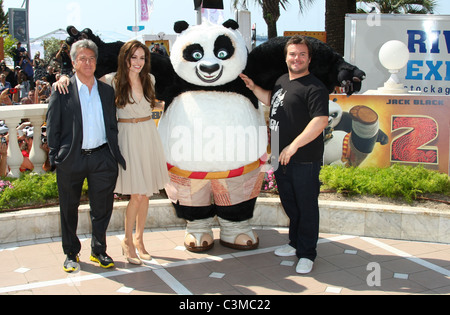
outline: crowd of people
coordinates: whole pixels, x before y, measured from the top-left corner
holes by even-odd
[[[67,44],[63,43],[55,57],[50,64],[46,65],[44,60],[40,56],[40,52],[35,53],[32,60],[29,52],[23,47],[21,42],[18,42],[14,50],[13,63],[13,70],[8,66],[4,60],[0,61],[0,105],[16,105],[33,104],[48,103],[52,91],[51,87],[53,83],[57,81],[62,73],[68,74],[72,75],[72,62],[71,62]]]

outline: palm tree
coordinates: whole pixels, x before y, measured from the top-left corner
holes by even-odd
[[[277,36],[277,26],[276,24],[281,14],[280,11],[280,7],[286,11],[286,5],[290,2],[287,0],[252,0],[261,6],[263,10],[263,17],[267,25],[268,35],[269,39]],[[311,4],[316,0],[298,0],[301,13],[307,5]],[[233,0],[233,7],[237,8],[240,3],[245,8],[249,0]]]
[[[434,8],[437,2],[436,0],[358,0],[359,4],[365,4],[366,10],[361,6],[358,12],[363,13],[370,13],[374,9],[379,13],[385,13],[406,14],[410,13],[415,14],[424,14],[433,13]]]
[[[334,50],[344,56],[345,30],[345,15],[348,13],[356,13],[356,0],[343,0],[339,1],[331,0],[327,0],[325,8],[325,28],[327,39],[327,44],[331,46]]]

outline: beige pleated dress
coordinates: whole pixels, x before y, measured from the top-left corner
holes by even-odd
[[[145,195],[149,197],[159,192],[169,181],[167,166],[161,141],[155,122],[151,119],[146,121],[135,123],[118,123],[118,141],[120,150],[126,162],[126,171],[119,165],[119,172],[115,190],[116,193],[127,195],[136,194]],[[152,110],[149,102],[143,97],[140,101],[133,97],[136,103],[128,104],[123,108],[117,108],[117,113],[118,119],[142,118],[152,116]],[[114,87],[112,83],[115,73],[113,73],[105,76],[106,82]],[[153,84],[155,78],[152,76]]]

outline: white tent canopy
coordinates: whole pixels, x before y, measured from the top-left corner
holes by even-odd
[[[35,54],[39,51],[42,59],[43,57],[44,59],[44,51],[43,42],[45,39],[54,38],[62,40],[65,40],[68,36],[66,30],[62,29],[58,29],[54,31],[34,39],[30,40],[30,58],[33,59]]]

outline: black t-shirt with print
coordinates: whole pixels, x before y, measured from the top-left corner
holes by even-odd
[[[276,148],[273,143],[279,138],[279,153],[294,140],[306,127],[311,120],[317,116],[329,116],[328,105],[329,96],[327,90],[323,83],[312,74],[307,75],[291,81],[287,73],[278,79],[273,90],[270,112],[270,123],[272,148]],[[311,142],[298,150],[291,158],[290,162],[297,163],[318,161],[323,158],[324,147],[322,134]],[[277,152],[272,153],[277,155]]]

